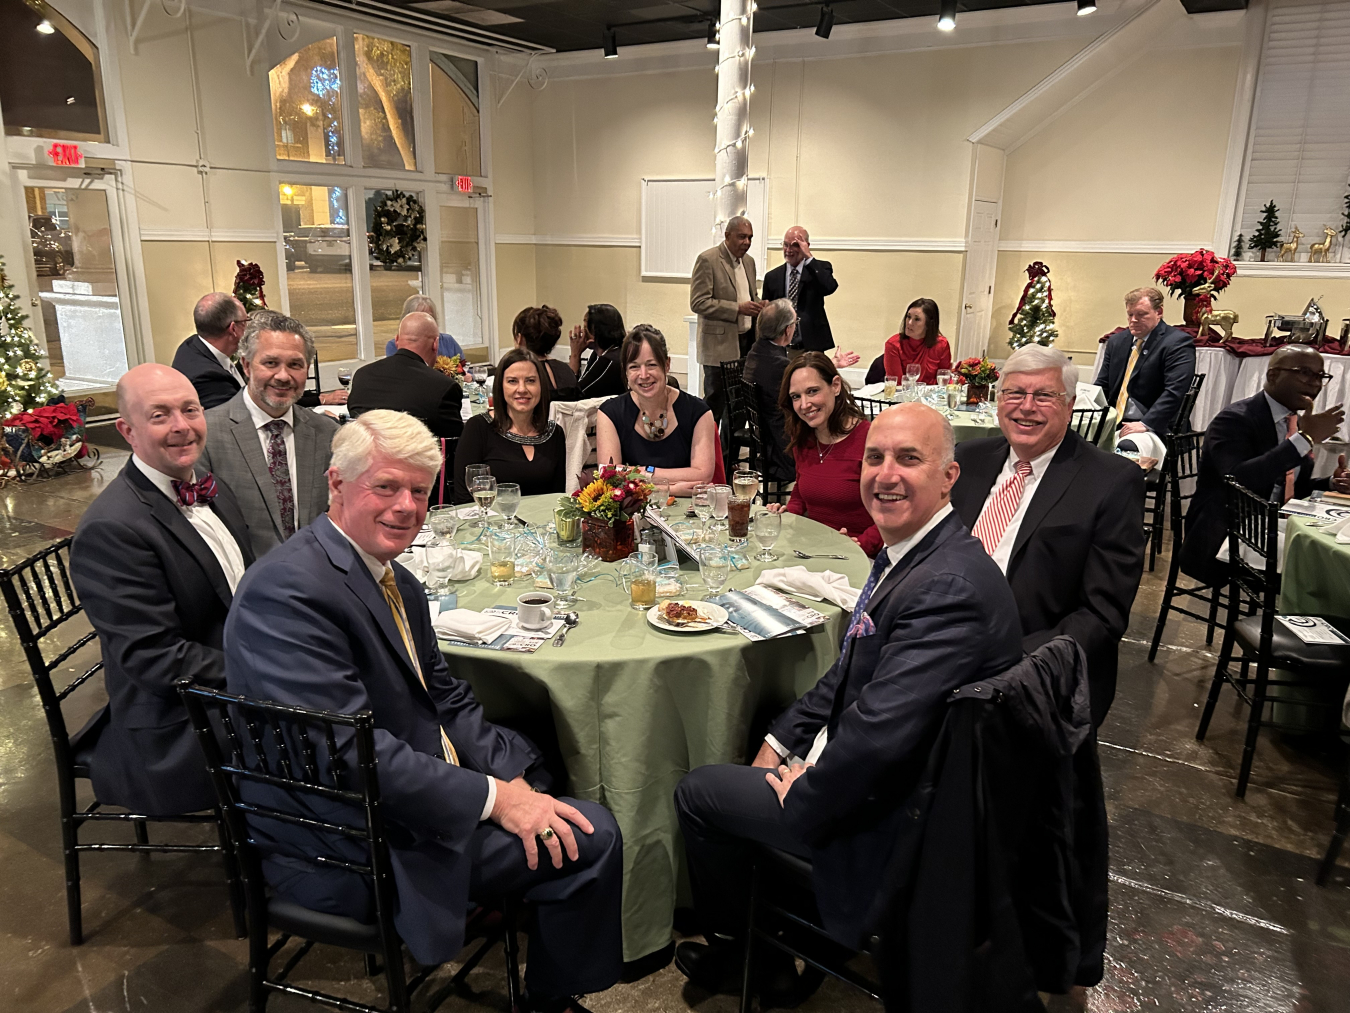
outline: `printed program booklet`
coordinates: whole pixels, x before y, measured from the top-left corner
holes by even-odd
[[[726,609],[729,616],[729,623],[749,639],[754,641],[795,634],[828,621],[826,615],[788,598],[774,589],[760,585],[753,585],[743,591],[730,591],[710,600]]]

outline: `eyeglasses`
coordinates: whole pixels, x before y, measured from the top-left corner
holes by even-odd
[[[1037,407],[1050,407],[1064,400],[1066,394],[1062,392],[1011,390],[1002,390],[997,394],[1000,402],[1011,405],[1021,404],[1029,395]]]
[[[1333,378],[1333,374],[1325,372],[1319,372],[1300,367],[1273,367],[1272,371],[1285,371],[1294,373],[1304,380],[1313,381],[1317,381],[1320,385],[1324,385]]]

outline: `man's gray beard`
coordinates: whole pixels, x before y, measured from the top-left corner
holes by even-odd
[[[274,410],[284,410],[293,406],[299,399],[303,393],[303,389],[298,387],[294,389],[294,396],[284,401],[279,402],[270,396],[270,387],[264,387],[259,392],[259,397],[265,406]]]

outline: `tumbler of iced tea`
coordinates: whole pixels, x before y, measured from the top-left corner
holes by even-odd
[[[747,538],[749,531],[749,521],[751,509],[752,499],[748,497],[738,496],[732,496],[728,503],[728,534],[730,538]]]

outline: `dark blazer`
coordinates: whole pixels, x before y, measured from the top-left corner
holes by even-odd
[[[780,482],[791,482],[795,480],[795,462],[788,446],[784,419],[778,401],[782,378],[789,360],[788,349],[761,337],[753,344],[745,359],[742,376],[744,381],[753,387],[763,433],[769,445],[764,447],[761,467],[768,479]]]
[[[785,747],[801,757],[807,755],[820,727],[829,726],[829,743],[817,763],[795,782],[783,808],[787,828],[811,847],[815,895],[827,928],[843,942],[858,942],[873,920],[886,866],[906,816],[901,806],[920,778],[943,717],[945,699],[952,690],[971,681],[995,676],[1018,662],[1022,654],[1016,602],[992,561],[954,514],[948,515],[894,566],[874,592],[868,607],[876,632],[855,638],[818,683],[773,723],[768,731]]]
[[[385,409],[405,412],[419,419],[439,438],[457,438],[464,428],[461,415],[462,389],[457,382],[429,366],[415,352],[401,348],[391,356],[373,361],[357,370],[352,379],[347,406],[353,418],[368,410]]]
[[[1195,338],[1161,320],[1145,339],[1129,385],[1129,395],[1144,407],[1143,423],[1152,431],[1162,436],[1171,432],[1184,397],[1195,373]],[[1135,338],[1126,327],[1109,335],[1095,383],[1103,388],[1109,405],[1116,404]]]
[[[1144,472],[1128,459],[1101,451],[1069,430],[1032,494],[1016,538],[1006,576],[1018,606],[1025,650],[1031,652],[1058,634],[1072,635],[1087,653],[1093,724],[1101,725],[1115,694],[1119,641],[1128,627],[1130,612],[1142,574],[1146,541],[1143,531]],[[1010,453],[1007,441],[1001,436],[962,442],[955,450],[962,471],[952,492],[952,506],[971,530]]]
[[[798,324],[793,346],[810,350],[825,351],[835,345],[825,308],[824,299],[839,288],[830,262],[814,258],[801,269],[797,304]],[[788,265],[785,263],[769,271],[764,278],[762,299],[769,300],[787,297],[787,277]]]
[[[276,491],[254,421],[243,399],[250,395],[241,390],[233,399],[207,412],[208,440],[198,464],[229,486],[247,522],[254,557],[258,559],[285,539]],[[296,405],[292,411],[296,465],[295,526],[297,530],[328,509],[327,471],[331,457],[331,442],[339,427],[331,418]]]
[[[195,334],[182,341],[175,353],[171,367],[186,375],[196,390],[203,409],[209,409],[225,403],[237,394],[242,386],[239,377],[224,368],[205,345],[203,339]]]
[[[1254,396],[1228,405],[1213,418],[1206,432],[1195,489],[1185,519],[1185,535],[1180,564],[1184,573],[1210,584],[1222,579],[1225,568],[1214,558],[1228,535],[1224,498],[1224,477],[1231,476],[1256,494],[1269,497],[1278,486],[1281,499],[1287,470],[1297,467],[1294,491],[1296,497],[1306,497],[1314,488],[1329,489],[1329,479],[1313,480],[1313,455],[1300,456],[1297,446],[1278,436],[1266,395],[1262,390]]]
[[[174,688],[173,681],[185,677],[214,688],[224,687],[223,629],[232,598],[224,572],[205,541],[174,504],[131,461],[86,510],[78,526],[71,550],[72,579],[101,644],[108,701],[95,747],[91,781],[99,801],[151,814],[191,813],[215,805],[215,797],[189,719]],[[246,566],[253,560],[245,522],[228,489],[222,487],[212,507],[237,539]]]
[[[350,714],[365,709],[373,711],[381,800],[391,843],[391,859],[399,901],[393,918],[416,960],[427,965],[452,958],[462,947],[472,857],[467,851],[487,797],[486,773],[509,782],[538,760],[537,752],[517,733],[488,724],[467,683],[451,675],[432,630],[424,589],[404,567],[392,564],[427,688],[420,683],[380,588],[351,544],[325,514],[267,555],[241,582],[225,631],[226,680],[230,692],[307,707]],[[359,918],[368,918],[370,899],[360,878],[344,872],[318,873],[310,864],[289,861],[287,852],[314,853],[312,832],[263,820],[253,827],[273,856],[266,864],[267,877],[280,896],[304,905]],[[438,724],[449,737],[463,766],[448,765],[443,759]],[[264,803],[271,789],[255,789],[248,797]]]

